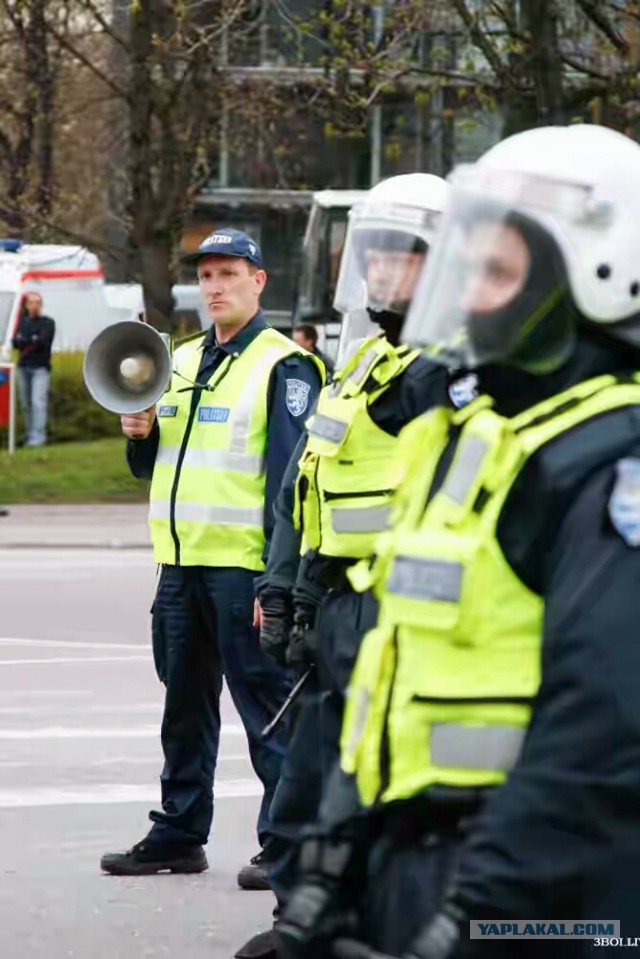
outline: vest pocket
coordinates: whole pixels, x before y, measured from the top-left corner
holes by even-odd
[[[368,497],[387,497],[393,495],[394,489],[384,489],[382,490],[370,490],[358,492],[337,492],[323,491],[322,495],[326,502],[336,501],[348,499],[358,499]]]
[[[331,530],[338,535],[353,534],[373,534],[380,533],[388,529],[391,520],[392,506],[390,498],[394,491],[390,489],[343,493],[323,491],[322,495],[325,503],[334,505],[329,507]]]
[[[413,533],[403,532],[395,538],[393,557],[384,592],[384,602],[388,607],[391,620],[417,633],[434,634],[454,646],[475,646],[474,616],[470,615],[471,609],[477,614],[478,607],[473,600],[477,591],[475,570],[479,542],[475,536],[450,535],[445,531],[426,534],[420,531]]]

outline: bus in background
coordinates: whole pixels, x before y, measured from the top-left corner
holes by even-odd
[[[311,323],[317,327],[319,334],[319,346],[335,359],[340,330],[341,318],[332,307],[346,230],[348,214],[352,206],[366,195],[366,190],[326,190],[314,193],[302,247],[302,258],[293,317],[293,327],[301,323]]]

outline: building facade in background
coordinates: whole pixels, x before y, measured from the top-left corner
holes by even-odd
[[[256,0],[241,30],[236,23],[221,39],[223,69],[238,91],[222,118],[216,169],[208,188],[201,193],[187,221],[183,242],[184,250],[191,250],[214,228],[232,225],[251,233],[264,249],[269,276],[263,305],[284,326],[292,314],[300,278],[302,243],[314,191],[367,189],[385,177],[417,171],[446,175],[455,163],[474,159],[500,138],[501,122],[498,114],[482,112],[477,105],[463,106],[456,88],[436,84],[428,72],[433,57],[449,57],[454,68],[464,54],[454,32],[423,31],[402,53],[416,68],[375,98],[374,105],[358,115],[350,129],[348,112],[335,125],[326,109],[317,109],[318,81],[327,74],[326,54],[316,28],[296,29],[291,24],[314,23],[323,4],[314,0]],[[329,228],[333,254],[341,246],[347,209],[338,209]],[[372,41],[380,41],[388,14],[383,5],[372,8],[369,26]],[[335,112],[340,115],[342,103],[336,89]],[[243,99],[244,86],[253,92]]]

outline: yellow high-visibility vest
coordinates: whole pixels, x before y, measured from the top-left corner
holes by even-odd
[[[149,514],[155,562],[166,564],[217,566],[235,566],[258,571],[263,570],[265,476],[263,466],[267,437],[267,389],[274,365],[291,354],[311,355],[274,329],[266,328],[240,353],[227,356],[201,392],[193,415],[191,410],[192,396],[187,384],[195,382],[201,359],[205,333],[184,343],[174,352],[172,381],[168,392],[163,396],[157,408],[160,439],[151,485]],[[312,357],[324,382],[324,366]]]
[[[357,589],[373,587],[381,603],[377,627],[365,636],[351,682],[342,737],[343,770],[355,774],[363,804],[408,799],[434,786],[481,787],[501,784],[519,755],[540,681],[544,601],[518,578],[503,554],[496,533],[508,493],[530,457],[548,443],[586,421],[617,408],[640,404],[640,385],[604,376],[582,383],[511,419],[497,415],[486,396],[452,415],[442,408],[411,423],[400,435],[407,473],[398,491],[398,513],[393,531],[381,538],[373,567],[360,563],[350,574]],[[454,431],[459,432],[455,453],[442,485],[426,506],[437,464]]]
[[[376,337],[365,342],[331,384],[321,391],[315,413],[307,423],[308,440],[300,462],[295,496],[294,525],[302,530],[301,553],[313,548],[328,557],[360,558],[370,554],[378,534],[388,526],[391,512],[391,499],[397,480],[396,450],[398,438],[385,432],[370,418],[369,407],[385,393],[420,354],[405,347],[395,348],[383,337]]]

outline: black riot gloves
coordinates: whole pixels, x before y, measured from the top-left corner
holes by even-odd
[[[287,590],[276,588],[269,588],[260,594],[259,600],[262,614],[260,633],[260,641],[261,649],[281,665],[289,665],[305,668],[315,663],[318,637],[314,627],[318,606],[310,602],[298,601],[293,603]]]
[[[290,665],[298,667],[308,667],[316,662],[319,637],[315,625],[318,606],[312,603],[297,600],[294,606],[293,625],[290,636],[287,659]]]
[[[281,665],[285,665],[290,633],[293,623],[293,611],[291,599],[289,593],[282,589],[271,588],[261,594],[260,599],[262,618],[260,630],[260,644],[262,651],[270,656]]]

